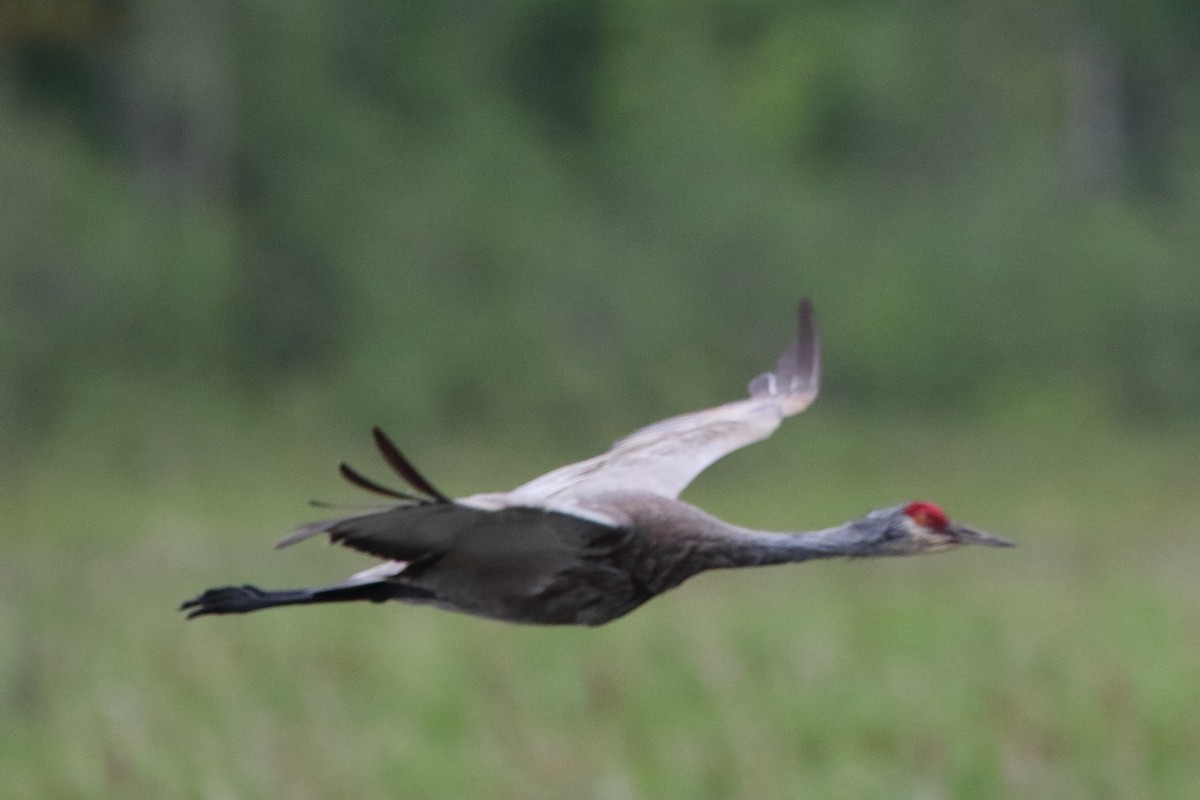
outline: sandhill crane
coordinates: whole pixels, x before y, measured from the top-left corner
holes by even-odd
[[[1010,547],[1006,540],[950,522],[940,507],[928,501],[914,501],[876,510],[859,519],[829,529],[800,533],[774,533],[736,527],[676,498],[703,469],[730,452],[771,435],[784,418],[804,411],[817,397],[820,359],[818,334],[811,305],[806,299],[799,307],[798,331],[773,370],[751,380],[748,398],[657,422],[620,440],[605,454],[555,470],[511,491],[450,499],[424,478],[377,427],[373,438],[384,459],[410,487],[402,492],[376,483],[343,463],[339,471],[352,484],[395,501],[382,509],[304,524],[277,544],[282,548],[323,533],[334,542],[385,560],[341,582],[321,588],[269,591],[246,585],[211,589],[181,605],[190,618],[211,614],[241,613],[279,606],[347,601],[405,601],[514,623],[599,625],[621,617],[657,595],[706,570],[776,564],[842,556],[861,557],[931,553],[969,544]]]

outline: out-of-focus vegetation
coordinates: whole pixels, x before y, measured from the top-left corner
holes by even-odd
[[[0,0],[0,499],[7,543],[0,588],[0,796],[127,797],[1189,797],[1200,782],[1200,600],[1194,579],[1200,443],[1200,5],[1182,2],[1088,5],[721,2],[426,2],[170,0]],[[453,493],[506,488],[659,417],[730,399],[778,353],[799,295],[813,296],[823,325],[827,382],[821,403],[769,442],[719,464],[688,496],[719,514],[765,528],[819,527],[907,497],[932,496],[958,516],[1021,541],[1018,551],[709,576],[600,631],[523,630],[404,608],[291,611],[184,626],[169,610],[187,594],[216,582],[318,583],[363,565],[354,555],[318,549],[272,559],[264,545],[297,520],[308,496],[344,499],[323,468],[343,457],[365,458],[365,427],[385,424],[436,482]]]
[[[796,295],[813,294],[829,328],[829,400],[874,409],[888,403],[917,410],[994,409],[1041,387],[1085,395],[1139,421],[1188,418],[1200,402],[1200,323],[1195,296],[1200,240],[1200,92],[1193,37],[1200,14],[1185,2],[1109,9],[868,4],[535,2],[459,3],[195,3],[143,0],[10,0],[0,18],[0,235],[5,252],[0,284],[0,434],[8,447],[40,442],[76,409],[101,407],[109,425],[141,425],[124,394],[259,407],[298,395],[325,399],[356,419],[417,419],[423,434],[471,423],[483,432],[529,412],[563,432],[597,428],[596,408],[642,414],[720,392],[762,361]]]
[[[886,425],[814,410],[769,441],[714,467],[687,496],[730,519],[770,528],[832,524],[872,506],[932,492],[961,518],[1017,538],[1020,548],[908,559],[813,564],[702,576],[613,624],[597,629],[530,629],[398,605],[314,608],[184,623],[171,606],[207,584],[253,580],[276,586],[319,584],[370,563],[335,547],[272,554],[270,538],[305,518],[303,493],[333,490],[312,468],[346,452],[278,444],[266,455],[235,441],[197,482],[150,481],[151,492],[102,475],[67,486],[73,471],[35,476],[36,490],[5,506],[9,556],[0,566],[0,703],[0,795],[7,797],[168,798],[561,798],[969,798],[973,800],[1133,798],[1191,798],[1200,777],[1200,596],[1196,480],[1200,437],[1134,436],[1056,426],[986,430],[960,424]],[[461,491],[526,477],[552,463],[484,445],[433,454],[446,489]]]

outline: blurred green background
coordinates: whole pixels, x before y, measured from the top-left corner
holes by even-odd
[[[0,796],[77,798],[659,798],[1189,798],[1200,784],[1200,424],[1200,5],[1176,0],[1097,4],[673,2],[364,2],[360,0],[0,0],[0,495],[7,557],[0,564]],[[315,547],[272,555],[273,539],[313,513],[304,500],[361,501],[328,467],[369,461],[368,426],[382,424],[438,486],[454,495],[508,488],[658,418],[731,399],[778,354],[801,295],[813,296],[826,338],[823,399],[771,440],[714,466],[685,497],[742,524],[775,529],[823,527],[903,499],[933,498],[959,519],[1020,541],[1020,549],[905,561],[833,563],[705,576],[600,630],[523,629],[408,607],[320,608],[183,624],[173,607],[207,585],[253,581],[269,587],[329,582],[365,565],[357,555]]]

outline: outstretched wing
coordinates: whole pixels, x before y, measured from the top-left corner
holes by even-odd
[[[276,544],[279,549],[325,533],[331,542],[389,561],[382,573],[375,567],[355,577],[362,578],[413,572],[416,568],[429,566],[457,547],[460,556],[471,557],[482,554],[509,557],[520,555],[533,563],[540,563],[554,552],[560,557],[580,551],[570,543],[604,538],[602,534],[615,528],[612,521],[598,514],[562,514],[541,506],[527,507],[512,504],[505,495],[477,495],[457,501],[448,498],[421,475],[378,427],[373,430],[375,442],[388,465],[409,485],[407,490],[394,489],[370,479],[344,463],[338,466],[343,477],[355,486],[397,501],[383,507],[300,525]]]
[[[749,398],[701,411],[677,416],[649,425],[616,442],[606,454],[559,468],[517,488],[510,496],[513,500],[529,502],[568,501],[579,496],[617,490],[640,490],[674,498],[704,469],[732,451],[770,436],[784,418],[804,411],[818,395],[820,367],[819,337],[811,304],[807,299],[800,302],[797,334],[778,361],[775,370],[758,376],[749,384]]]

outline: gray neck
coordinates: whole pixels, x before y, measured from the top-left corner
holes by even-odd
[[[645,548],[629,567],[638,571],[640,580],[654,593],[677,585],[692,575],[711,569],[769,565],[843,556],[866,556],[878,554],[878,544],[870,533],[857,521],[818,531],[794,533],[775,533],[744,528],[730,524],[686,503],[643,493],[624,493],[609,502],[630,528],[641,531],[639,538]],[[607,508],[600,504],[599,509],[603,513]]]
[[[709,569],[766,565],[799,562],[814,559],[851,556],[858,557],[873,555],[873,550],[855,523],[849,523],[823,530],[796,533],[760,531],[730,526],[714,537],[706,537],[704,550]]]

